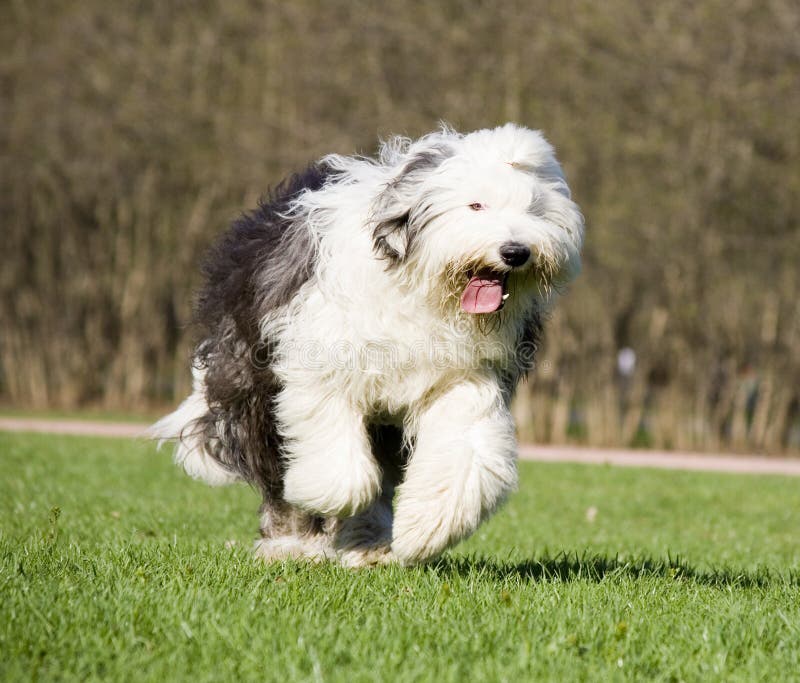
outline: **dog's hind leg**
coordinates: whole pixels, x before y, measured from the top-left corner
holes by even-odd
[[[361,567],[390,563],[394,558],[391,549],[392,521],[392,489],[388,488],[368,509],[354,516],[338,520],[333,541],[338,560],[342,565],[350,567]]]
[[[363,416],[352,407],[341,394],[324,390],[319,384],[297,387],[287,384],[278,396],[276,413],[283,438],[287,464],[284,479],[284,499],[302,509],[325,516],[348,517],[366,509],[377,497],[381,486],[381,468],[373,455]]]
[[[255,555],[266,561],[279,561],[288,559],[321,561],[335,558],[336,554],[332,543],[335,520],[327,520],[296,509],[282,501],[264,503],[261,509],[261,538],[256,542]]]
[[[435,557],[445,549],[473,532],[483,519],[494,511],[516,484],[516,444],[513,423],[499,387],[490,376],[478,381],[464,382],[455,386],[426,406],[418,416],[415,444],[406,472],[405,480],[399,487],[394,521],[392,551],[402,563],[411,564]]]
[[[368,508],[359,514],[337,521],[334,544],[338,559],[342,565],[350,567],[364,567],[390,563],[396,559],[391,550],[392,522],[393,515],[392,501],[396,487],[402,478],[403,470],[407,457],[407,449],[403,439],[402,430],[396,426],[385,424],[372,424],[368,430],[373,452],[381,467],[383,475],[381,493],[377,500]]]

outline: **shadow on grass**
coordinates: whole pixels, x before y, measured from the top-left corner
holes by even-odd
[[[766,567],[749,570],[726,567],[699,570],[679,557],[660,559],[647,558],[623,559],[608,556],[571,553],[561,553],[554,556],[544,556],[520,562],[505,561],[475,557],[443,558],[432,566],[434,570],[445,574],[465,576],[487,576],[499,581],[516,580],[527,582],[568,582],[585,581],[597,583],[622,578],[641,580],[651,578],[657,578],[694,583],[710,587],[748,589],[780,586],[787,587],[800,587],[800,572],[793,570],[782,572]]]

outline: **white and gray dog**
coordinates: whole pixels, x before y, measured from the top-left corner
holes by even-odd
[[[516,442],[509,404],[518,381],[531,366],[543,319],[559,289],[579,272],[583,222],[551,147],[539,132],[509,124],[464,135],[445,127],[414,142],[398,136],[383,143],[377,159],[330,155],[282,183],[258,209],[238,219],[212,250],[205,267],[206,281],[198,299],[197,316],[204,333],[193,358],[194,390],[184,403],[152,428],[156,438],[176,441],[175,459],[191,475],[215,485],[244,479],[263,492],[261,536],[256,553],[267,560],[290,558],[333,559],[351,567],[395,560],[407,565],[431,559],[469,534],[500,505],[516,483]]]

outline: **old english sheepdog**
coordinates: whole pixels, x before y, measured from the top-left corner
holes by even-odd
[[[210,252],[196,311],[203,333],[193,358],[194,391],[177,410],[153,426],[153,437],[176,442],[175,459],[192,476],[214,485],[245,480],[264,494],[257,554],[270,561],[285,558],[333,559],[351,567],[393,561],[409,565],[430,559],[473,532],[516,487],[516,439],[509,404],[519,379],[530,369],[544,318],[559,291],[579,270],[584,222],[551,147],[539,132],[510,124],[462,135],[447,127],[414,141],[398,136],[382,143],[377,159],[330,154],[282,183],[258,209],[239,218]]]

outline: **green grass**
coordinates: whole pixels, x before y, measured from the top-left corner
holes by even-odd
[[[375,681],[552,680],[797,680],[800,675],[800,484],[796,479],[523,463],[520,490],[506,507],[471,539],[431,566],[351,571],[328,565],[279,564],[267,567],[252,560],[249,551],[256,529],[256,495],[243,486],[212,490],[185,477],[149,445],[130,441],[0,434],[0,681],[37,679],[190,681],[261,680]]]

